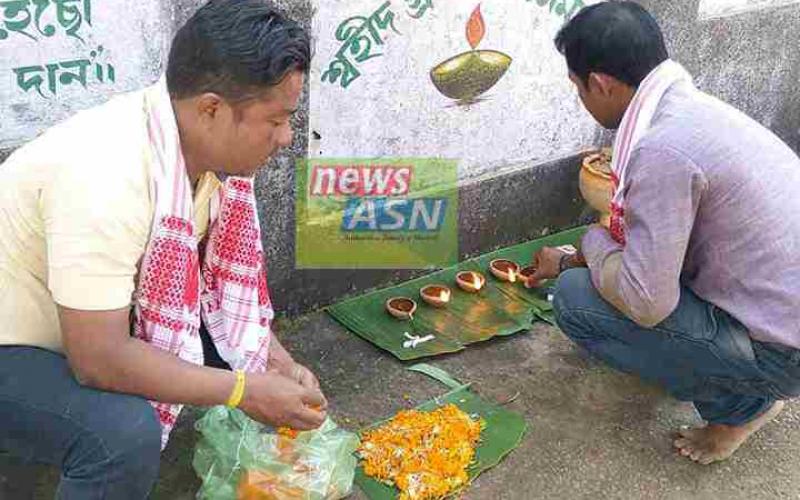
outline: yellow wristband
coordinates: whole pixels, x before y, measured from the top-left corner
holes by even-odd
[[[229,408],[237,408],[240,404],[243,398],[245,390],[245,372],[241,370],[238,370],[235,372],[236,376],[236,382],[232,392],[228,401],[225,405]]]

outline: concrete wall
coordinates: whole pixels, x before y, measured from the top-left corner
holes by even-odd
[[[81,0],[64,5],[46,1],[17,12],[8,6],[0,10],[0,149],[8,149],[34,137],[41,131],[80,110],[103,102],[114,94],[140,88],[154,82],[163,71],[163,63],[175,28],[184,22],[186,11],[192,9],[199,1],[162,2],[158,0],[140,0],[136,2],[99,2],[95,0]]]
[[[740,13],[715,14],[708,7],[709,0],[642,0],[643,4],[652,10],[664,28],[674,57],[692,72],[701,88],[739,107],[776,132],[797,151],[800,147],[800,98],[794,88],[800,79],[800,47],[795,29],[800,19],[800,5],[778,0],[780,7],[761,4]],[[549,142],[555,145],[550,154],[513,155],[513,161],[503,161],[505,149],[496,147],[487,163],[477,163],[462,171],[460,212],[461,256],[473,255],[577,223],[582,206],[577,193],[577,157],[571,154],[583,144],[596,144],[608,140],[608,135],[594,129],[565,150],[559,149],[560,139]],[[267,165],[258,178],[258,196],[270,271],[269,278],[274,300],[281,313],[294,314],[315,306],[327,304],[340,297],[414,275],[414,272],[364,271],[296,271],[294,264],[294,159],[317,151],[320,144],[308,143],[316,96],[307,89],[296,122],[295,144]],[[117,79],[133,86],[148,84],[162,71],[166,46],[160,41],[168,38],[199,4],[200,0],[178,0],[161,4],[157,21],[147,20],[155,31],[139,38],[146,41],[147,63],[140,75]],[[37,96],[29,91],[27,100],[14,97],[16,107],[30,105],[28,131],[34,134],[54,118],[53,109],[65,109],[64,114],[86,107],[108,96],[108,88],[90,84],[87,92],[74,95],[43,112]],[[551,113],[565,102],[577,103],[573,95],[556,102],[531,99],[506,112],[505,121],[486,124],[493,129],[485,138],[497,137],[499,142],[513,131],[516,122],[535,112]],[[100,27],[103,9],[114,12],[116,1],[96,6],[95,38],[109,38],[136,31],[123,16],[108,16],[106,27]],[[11,63],[5,48],[10,39],[0,40],[0,81],[5,82],[0,93],[14,87],[7,68],[28,64],[30,54],[15,51]],[[320,6],[308,0],[283,0],[280,5],[312,30],[313,11]],[[0,124],[0,157],[18,142],[5,119]],[[464,21],[465,14],[448,10],[449,4],[433,0],[433,11],[443,20],[450,12],[456,23]],[[127,58],[117,51],[114,63],[120,76],[125,73]],[[366,153],[356,150],[347,156],[393,154],[397,151],[373,151]],[[51,54],[34,51],[36,64],[47,63]],[[548,10],[534,2],[519,1],[521,8]],[[586,120],[571,106],[571,119]],[[318,53],[317,66],[331,62]],[[729,3],[747,4],[749,0],[724,0]],[[380,109],[364,110],[364,114],[381,113]],[[54,60],[70,56],[59,51]],[[539,50],[554,50],[543,44]],[[317,42],[323,34],[315,32]],[[9,104],[4,97],[0,106]]]
[[[700,19],[710,19],[736,15],[754,11],[772,9],[800,3],[800,0],[700,0],[699,11],[699,15]]]
[[[640,2],[650,9],[662,23],[674,58],[683,63],[694,76],[699,87],[741,109],[775,132],[796,151],[800,150],[800,94],[797,90],[797,83],[800,79],[800,35],[797,30],[800,20],[800,4],[783,0],[687,0],[678,1],[647,0]],[[700,8],[703,3],[711,4],[717,2],[731,6],[751,5],[751,10],[739,9],[736,14],[706,19],[702,18],[702,13],[709,11]]]
[[[565,77],[567,66],[554,48],[553,39],[568,17],[595,0],[563,0],[563,11],[554,3],[515,0],[467,1],[445,4],[438,2],[385,2],[381,0],[318,0],[312,25],[316,43],[311,75],[311,129],[317,133],[309,148],[310,158],[424,158],[434,156],[457,160],[461,181],[514,169],[519,162],[542,163],[570,155],[592,144],[597,126],[582,107],[571,83]],[[343,41],[345,31],[352,30],[353,37]],[[477,82],[486,84],[480,88],[470,87]],[[470,40],[467,32],[478,31]]]

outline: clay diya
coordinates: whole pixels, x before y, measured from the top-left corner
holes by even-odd
[[[531,280],[537,269],[533,266],[528,266],[518,271],[521,282],[527,287],[532,287],[533,285]]]
[[[445,307],[449,303],[451,296],[451,291],[447,286],[441,285],[430,285],[423,287],[420,291],[420,295],[425,302],[434,307],[441,308]]]
[[[386,309],[389,314],[398,319],[403,320],[409,320],[413,319],[413,315],[417,308],[417,305],[415,301],[409,298],[403,297],[396,297],[386,300]]]
[[[516,263],[506,259],[496,259],[490,262],[490,271],[495,277],[501,280],[513,283],[517,281],[517,276],[521,267]]]
[[[481,273],[470,271],[464,271],[456,274],[456,282],[461,289],[469,293],[476,293],[484,288],[486,281],[485,277]]]

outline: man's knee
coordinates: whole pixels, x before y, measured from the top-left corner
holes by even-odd
[[[111,447],[110,452],[117,457],[129,467],[146,471],[158,470],[161,447],[161,427],[154,409],[147,401],[133,397],[126,397],[124,402],[119,402],[121,413],[130,412],[128,418],[119,420],[109,431],[115,435],[106,437],[106,441]]]
[[[57,494],[57,498],[99,498],[140,500],[147,498],[158,478],[160,453],[160,425],[152,406],[141,398],[116,394],[104,393],[97,399],[90,415],[85,415],[81,420],[83,430],[65,458],[62,480]]]
[[[98,469],[113,468],[102,472],[116,476],[138,477],[142,483],[155,481],[158,473],[161,447],[161,428],[153,407],[146,401],[137,397],[114,394],[106,394],[103,401],[96,410],[97,414],[85,439],[83,448],[74,457],[79,462],[71,464],[74,468],[71,475],[92,475],[99,472]]]
[[[554,294],[553,306],[557,323],[561,330],[569,337],[578,342],[594,337],[595,333],[594,325],[590,325],[585,313],[593,308],[597,301],[597,293],[591,281],[589,269],[581,268],[579,269],[570,269],[562,273],[558,278]]]
[[[557,280],[554,295],[553,305],[557,316],[568,313],[572,310],[585,308],[585,306],[591,302],[596,294],[594,287],[591,281],[591,276],[589,270],[585,268],[578,268],[574,269],[569,269],[560,274]]]

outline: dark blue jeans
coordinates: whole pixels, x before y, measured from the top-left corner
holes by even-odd
[[[149,402],[137,397],[98,391],[81,386],[75,379],[64,357],[45,350],[27,347],[0,347],[0,449],[25,462],[50,464],[61,468],[62,476],[56,497],[65,500],[141,500],[146,499],[158,476],[160,451],[160,427],[154,411]]]
[[[619,370],[636,374],[646,380],[659,384],[679,400],[692,401],[703,419],[710,423],[740,425],[757,417],[779,399],[788,399],[800,395],[800,351],[786,347],[752,340],[744,326],[726,312],[709,303],[703,301],[687,288],[683,288],[677,308],[665,321],[653,328],[644,328],[635,324],[602,298],[592,284],[588,269],[572,269],[562,274],[557,282],[554,300],[557,322],[566,335],[593,355]]]

